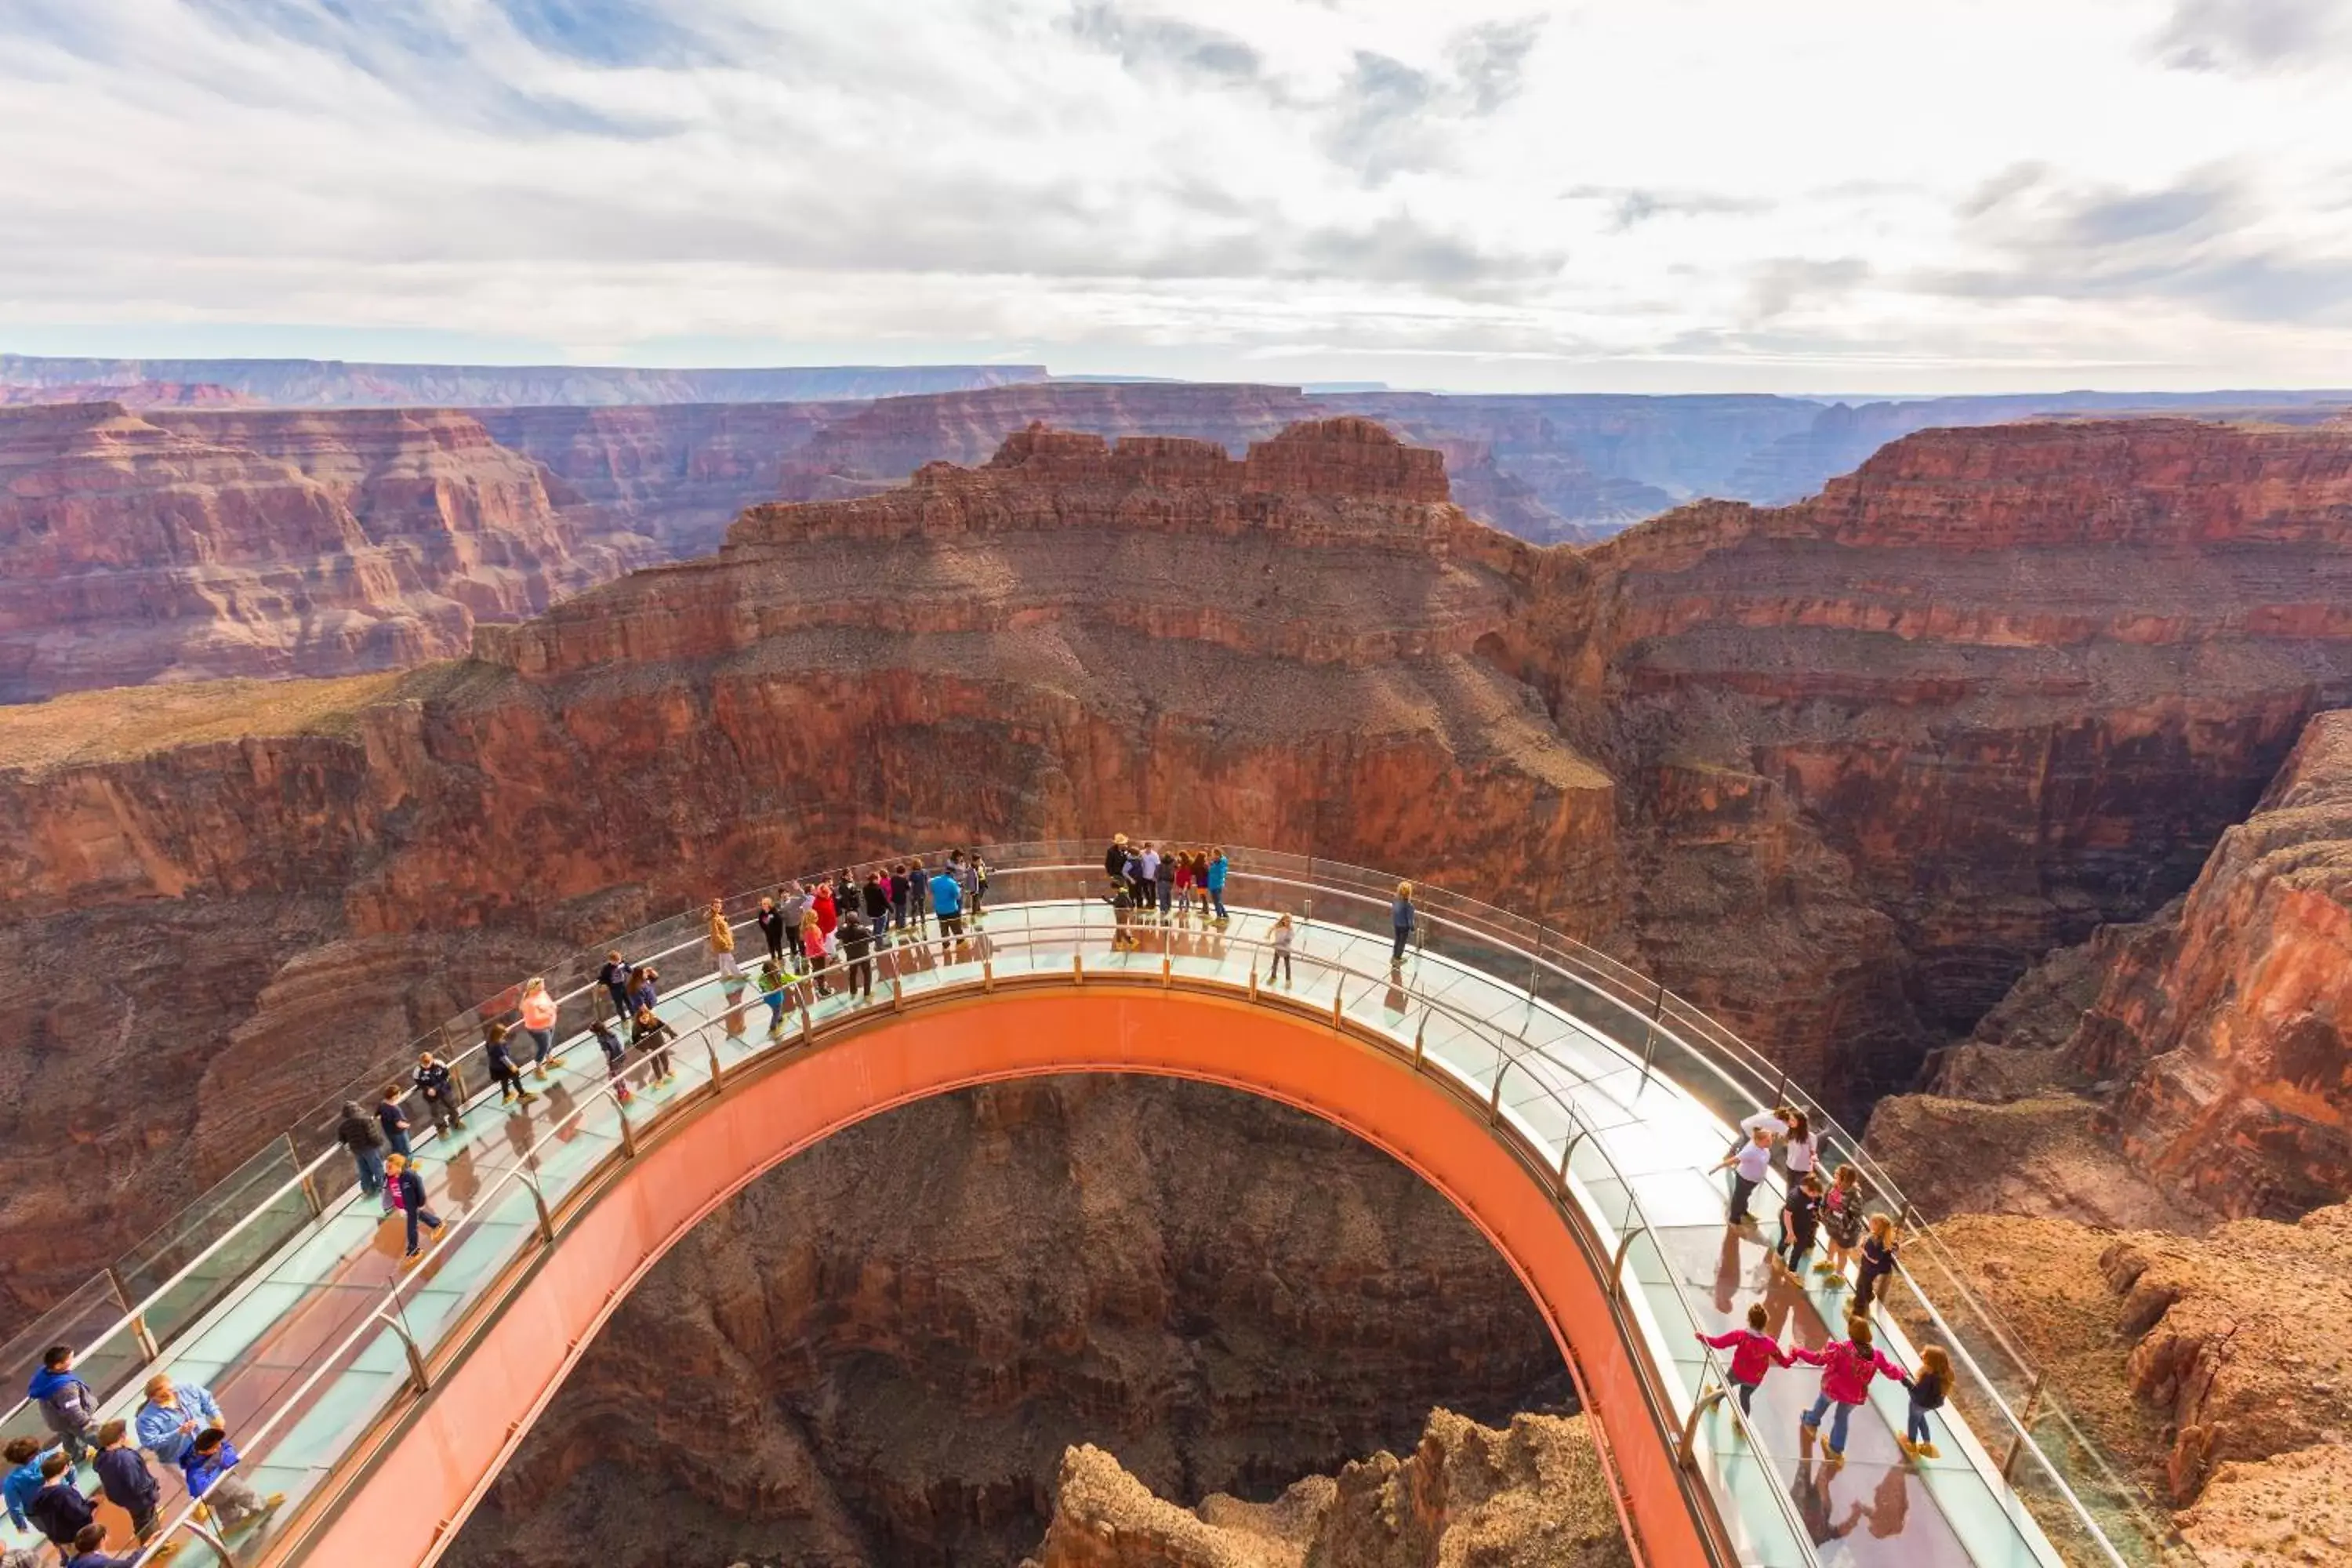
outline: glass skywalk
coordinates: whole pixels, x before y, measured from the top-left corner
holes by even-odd
[[[992,872],[985,917],[963,944],[905,943],[877,956],[877,1007],[1014,984],[1132,983],[1213,991],[1353,1027],[1487,1109],[1496,1133],[1546,1170],[1602,1241],[1643,1351],[1659,1374],[1658,1440],[1685,1449],[1739,1563],[1765,1565],[2142,1563],[2165,1560],[2163,1535],[1925,1235],[1915,1240],[1879,1321],[1882,1346],[1907,1366],[1926,1342],[1951,1349],[1961,1386],[1937,1424],[1942,1457],[1907,1466],[1896,1447],[1905,1394],[1882,1379],[1854,1421],[1843,1468],[1832,1471],[1799,1437],[1819,1379],[1802,1364],[1768,1377],[1749,1422],[1725,1398],[1723,1358],[1696,1342],[1763,1300],[1783,1341],[1817,1345],[1843,1311],[1840,1294],[1774,1276],[1762,1236],[1726,1226],[1724,1181],[1708,1171],[1736,1142],[1733,1122],[1762,1104],[1810,1101],[1713,1022],[1613,961],[1495,910],[1423,889],[1421,943],[1391,973],[1387,878],[1356,868],[1248,850],[1234,856],[1229,925],[1138,926],[1139,949],[1117,952],[1093,849],[1035,844],[983,850]],[[514,994],[496,996],[421,1044],[457,1059],[475,1095],[454,1136],[412,1136],[446,1231],[419,1266],[402,1267],[400,1228],[356,1192],[349,1159],[330,1139],[333,1106],[405,1079],[415,1046],[383,1061],[10,1347],[13,1367],[34,1364],[43,1343],[75,1342],[110,1415],[130,1415],[152,1371],[210,1386],[221,1400],[256,1489],[289,1498],[273,1521],[221,1542],[167,1480],[166,1519],[182,1563],[249,1564],[301,1531],[305,1508],[389,1432],[417,1387],[531,1248],[561,1244],[566,1203],[672,1118],[690,1117],[718,1079],[772,1057],[823,1047],[866,1009],[840,994],[790,1009],[773,1036],[756,988],[709,974],[699,913],[690,912],[611,945],[698,978],[665,988],[660,1013],[678,1033],[676,1081],[656,1087],[633,1058],[634,1100],[619,1104],[586,1026],[599,948],[548,976],[563,1001],[562,1062],[527,1110],[501,1110],[476,1064],[480,1024],[510,1014]],[[1297,921],[1295,984],[1266,984],[1267,937],[1276,914]],[[728,902],[746,971],[757,972],[756,892]],[[1815,1114],[1831,1159],[1868,1163],[1826,1115]],[[9,1436],[40,1429],[37,1413],[20,1405],[0,1426]],[[1874,1206],[1907,1207],[1872,1169]],[[1777,1194],[1759,1194],[1756,1213],[1777,1213]]]

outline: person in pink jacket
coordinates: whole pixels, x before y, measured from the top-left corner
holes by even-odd
[[[1734,1351],[1729,1375],[1737,1390],[1743,1413],[1750,1412],[1753,1394],[1771,1366],[1788,1367],[1795,1358],[1765,1331],[1769,1317],[1764,1305],[1760,1301],[1748,1307],[1746,1330],[1734,1329],[1714,1337],[1701,1332],[1696,1337],[1714,1348]]]
[[[1904,1370],[1874,1347],[1872,1326],[1865,1320],[1848,1318],[1846,1340],[1830,1342],[1818,1350],[1795,1349],[1795,1358],[1823,1368],[1820,1398],[1801,1419],[1805,1427],[1817,1434],[1825,1413],[1833,1403],[1836,1407],[1827,1444],[1828,1463],[1842,1465],[1852,1409],[1864,1402],[1872,1377],[1879,1373],[1901,1382],[1906,1376]]]

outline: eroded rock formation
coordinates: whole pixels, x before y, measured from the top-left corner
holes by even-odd
[[[565,948],[754,878],[898,844],[1095,836],[1118,824],[1405,868],[1644,960],[1849,1111],[1912,1081],[1926,1050],[1970,1027],[2038,954],[2107,921],[2144,920],[2189,886],[2221,830],[2251,808],[2312,710],[2352,700],[2350,442],[2339,433],[2150,422],[1942,432],[1913,437],[1805,506],[1693,506],[1589,551],[1537,548],[1482,527],[1448,503],[1439,460],[1358,419],[1301,426],[1238,457],[1206,442],[1024,432],[977,469],[934,464],[886,495],[749,511],[715,558],[643,572],[477,639],[478,658],[262,712],[238,689],[158,731],[107,740],[95,714],[60,741],[55,714],[0,727],[0,841],[37,991],[78,921],[136,920],[152,899],[177,900],[184,942],[218,910],[260,930],[272,902],[341,894],[314,942],[467,926]],[[55,1024],[61,1059],[110,1049],[103,1021],[66,1013]],[[26,1158],[54,1157],[56,1132],[31,1120],[7,1130]],[[225,1041],[246,1012],[184,1014],[191,1035]],[[350,1068],[390,1042],[349,1038]]]
[[[650,544],[626,533],[587,536],[557,517],[533,464],[497,446],[476,420],[446,412],[354,411],[333,414],[151,408],[144,418],[110,402],[0,410],[0,700],[20,701],[83,688],[233,675],[324,674],[409,664],[465,650],[477,620],[519,617],[652,557]]]
[[[2182,1511],[2178,1521],[2204,1563],[2336,1563],[2352,1547],[2352,1373],[2341,1326],[2352,1306],[2352,1211],[2337,1204],[2288,1226],[2266,1220],[2230,1221],[2201,1239],[2162,1232],[2110,1230],[2063,1221],[1970,1214],[1944,1223],[1937,1230],[2092,1434]]]
[[[1433,1412],[1418,1445],[1402,1460],[1384,1452],[1331,1476],[1303,1479],[1270,1503],[1251,1503],[1215,1494],[1189,1510],[1161,1500],[1110,1455],[1090,1445],[1070,1449],[1056,1478],[1054,1521],[1029,1568],[1612,1568],[1631,1561],[1584,1419],[1519,1415],[1506,1430],[1489,1429],[1444,1409]]]
[[[1302,1476],[1413,1438],[1433,1404],[1452,1404],[1493,1420],[1566,1395],[1559,1353],[1509,1268],[1446,1202],[1387,1157],[1302,1114],[1210,1086],[1140,1079],[1067,1078],[973,1090],[920,1103],[853,1128],[762,1177],[684,1240],[627,1300],[462,1533],[448,1560],[461,1568],[567,1568],[589,1550],[618,1568],[687,1558],[864,1565],[919,1561],[1013,1563],[1043,1535],[1065,1450],[1090,1441],[1117,1448],[1144,1485],[1173,1496],[1273,1496]],[[1613,1538],[1617,1521],[1580,1423],[1532,1420],[1506,1436],[1441,1416],[1400,1482],[1393,1459],[1362,1485],[1343,1474],[1343,1494],[1453,1495],[1461,1512],[1502,1490],[1527,1510],[1538,1473],[1566,1487],[1547,1515]]]

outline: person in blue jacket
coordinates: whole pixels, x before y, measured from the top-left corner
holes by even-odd
[[[1214,918],[1219,928],[1224,927],[1230,921],[1223,900],[1230,868],[1226,849],[1218,846],[1206,869],[1205,887],[1214,908]]]
[[[952,938],[961,939],[964,933],[963,918],[964,898],[961,887],[950,869],[944,868],[932,879],[930,885],[932,910],[939,921],[944,952],[946,939]]]
[[[4,1495],[8,1521],[20,1531],[33,1529],[26,1509],[44,1483],[41,1462],[50,1454],[61,1451],[56,1443],[45,1447],[37,1437],[22,1435],[9,1441],[0,1454],[10,1467],[4,1482],[0,1482],[0,1495]]]
[[[75,1354],[70,1346],[56,1344],[44,1352],[43,1367],[33,1375],[27,1388],[26,1399],[38,1405],[46,1426],[60,1438],[68,1453],[79,1463],[96,1450],[89,1433],[96,1422],[98,1401],[89,1385],[73,1372]]]
[[[179,1458],[188,1493],[224,1531],[233,1529],[250,1519],[275,1510],[284,1502],[286,1494],[279,1492],[263,1500],[243,1478],[233,1473],[241,1458],[222,1429],[213,1426],[197,1434]]]
[[[145,1401],[133,1417],[133,1430],[139,1444],[165,1464],[177,1464],[196,1433],[223,1420],[218,1404],[205,1386],[158,1373],[145,1384]]]
[[[1391,911],[1394,943],[1392,951],[1392,969],[1401,967],[1415,929],[1416,913],[1412,899],[1412,885],[1407,881],[1398,883]]]

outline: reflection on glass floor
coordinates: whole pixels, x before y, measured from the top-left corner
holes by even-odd
[[[1571,1191],[1608,1242],[1623,1243],[1627,1291],[1654,1357],[1686,1410],[1717,1373],[1693,1331],[1718,1331],[1760,1297],[1774,1314],[1773,1331],[1808,1346],[1824,1340],[1832,1293],[1770,1280],[1762,1243],[1723,1224],[1724,1186],[1706,1171],[1733,1142],[1731,1128],[1620,1042],[1524,988],[1438,952],[1415,952],[1391,972],[1388,937],[1320,923],[1297,927],[1292,977],[1277,984],[1267,971],[1270,915],[1237,909],[1230,929],[1139,927],[1134,951],[1112,952],[1112,912],[1096,899],[1000,906],[967,942],[902,943],[877,955],[875,1001],[992,975],[1116,972],[1218,981],[1369,1026],[1419,1052],[1567,1167]],[[248,1475],[259,1489],[304,1496],[331,1476],[336,1458],[400,1395],[412,1340],[428,1353],[488,1284],[531,1245],[539,1217],[530,1185],[507,1177],[525,1166],[552,1205],[619,1146],[625,1133],[593,1041],[568,1040],[531,1103],[508,1110],[478,1097],[453,1135],[417,1138],[420,1168],[450,1234],[420,1268],[403,1270],[401,1221],[350,1192],[171,1345],[160,1366],[214,1388],[236,1433],[272,1425],[247,1451]],[[1698,1418],[1694,1454],[1749,1563],[2033,1564],[2058,1561],[1973,1439],[1937,1416],[1945,1458],[1909,1469],[1895,1447],[1905,1395],[1882,1381],[1854,1419],[1843,1469],[1829,1472],[1800,1440],[1799,1415],[1818,1391],[1819,1373],[1801,1365],[1769,1376],[1757,1400],[1752,1440],[1719,1404]],[[786,1010],[775,1033],[754,989],[709,977],[671,991],[658,1009],[678,1033],[674,1082],[641,1088],[626,1114],[638,1128],[728,1068],[864,1005],[842,989]],[[1889,1325],[1880,1343],[1907,1365],[1913,1351]],[[210,1550],[187,1542],[178,1561],[210,1563]],[[179,1510],[175,1476],[167,1476],[166,1518]],[[128,1415],[136,1393],[106,1412]]]

